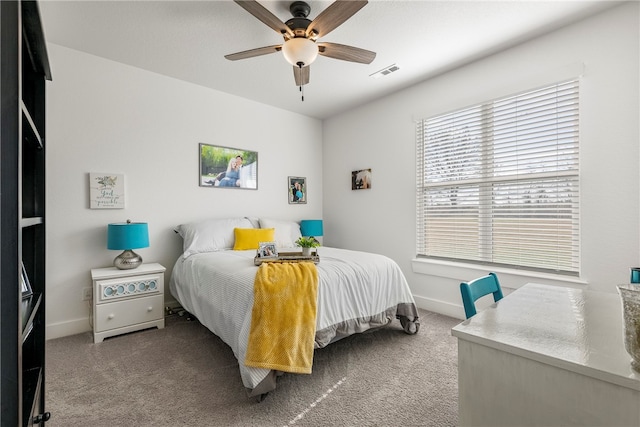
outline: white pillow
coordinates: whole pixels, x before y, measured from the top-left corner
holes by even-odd
[[[227,218],[225,219],[211,219],[180,225],[176,228],[176,232],[183,238],[183,259],[195,253],[212,252],[223,250],[229,250],[233,248],[235,239],[234,228],[255,228],[249,220],[245,218]]]
[[[299,223],[292,221],[275,220],[260,218],[260,228],[274,228],[275,230],[274,237],[277,247],[284,248],[292,248],[296,247],[295,241],[301,237],[301,233]]]
[[[255,217],[244,217],[247,219],[251,222],[253,228],[260,228],[259,218]]]

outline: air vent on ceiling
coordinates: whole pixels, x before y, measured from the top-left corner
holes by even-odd
[[[395,65],[397,64],[392,64],[370,75],[370,77],[376,78],[380,78],[381,77],[386,76],[398,70],[399,70],[399,66]]]

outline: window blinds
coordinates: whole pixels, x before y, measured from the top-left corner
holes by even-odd
[[[420,121],[417,126],[417,254],[423,256],[494,264],[577,275],[579,268],[579,177],[578,160],[579,81],[574,80],[485,103]]]

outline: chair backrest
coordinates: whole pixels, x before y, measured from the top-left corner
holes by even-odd
[[[490,273],[487,275],[469,282],[462,282],[460,285],[460,289],[466,316],[467,319],[471,317],[477,313],[475,305],[475,301],[482,297],[491,293],[493,294],[494,301],[496,302],[503,298],[503,294],[496,273]]]

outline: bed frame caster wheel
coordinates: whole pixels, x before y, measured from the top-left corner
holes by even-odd
[[[260,395],[256,397],[257,402],[260,403],[265,399],[268,394],[268,392],[266,393],[260,394]]]
[[[50,412],[45,412],[45,413],[37,415],[38,416],[33,417],[32,422],[34,424],[38,424],[42,423],[43,424],[50,419],[51,415]]]
[[[402,327],[406,333],[412,335],[416,334],[419,330],[420,326],[420,322],[417,320],[413,321],[409,321],[406,317],[402,316],[400,318],[400,322]]]

